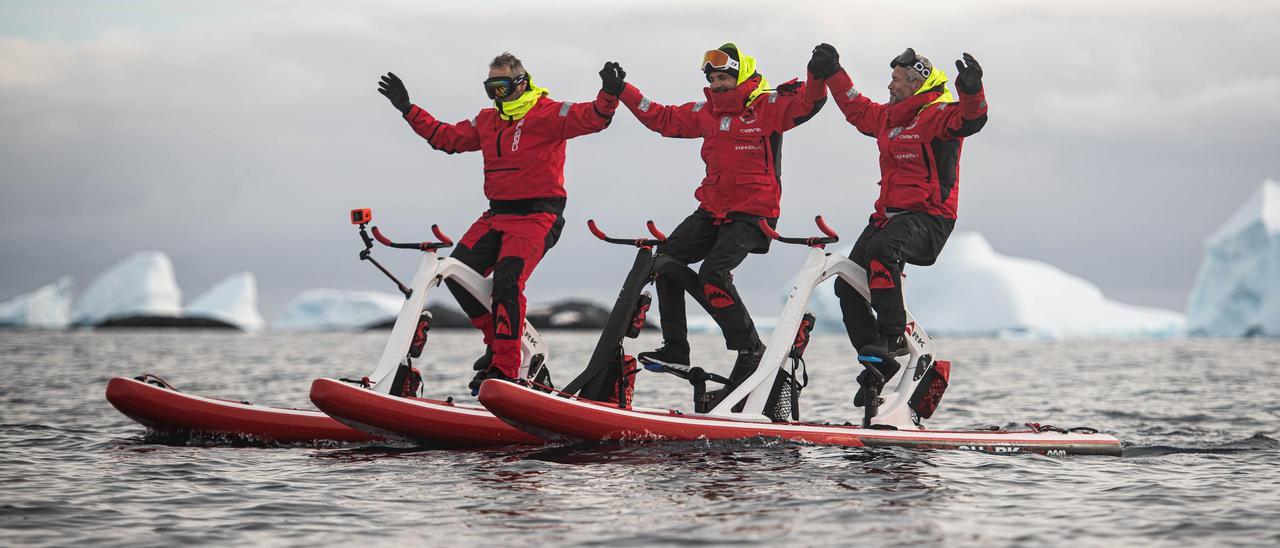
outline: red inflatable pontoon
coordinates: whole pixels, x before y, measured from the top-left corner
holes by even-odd
[[[270,407],[185,393],[168,386],[161,386],[130,378],[116,377],[107,382],[106,399],[123,414],[154,430],[164,432],[186,432],[231,435],[262,441],[288,443],[328,440],[347,442],[372,441],[375,436],[348,427],[318,411]]]
[[[544,440],[511,427],[482,407],[458,405],[448,401],[392,396],[333,379],[321,378],[313,382],[310,394],[313,403],[330,416],[356,429],[389,437],[403,438],[430,446],[457,447],[497,446],[519,444],[533,445],[544,444]]]
[[[653,440],[721,440],[763,437],[826,445],[970,450],[991,453],[1033,453],[1053,455],[1121,455],[1121,444],[1115,437],[1091,431],[1063,431],[1045,428],[1022,431],[951,431],[871,429],[848,425],[757,422],[700,415],[689,415],[671,410],[639,410],[543,392],[507,382],[490,380],[483,383],[478,397],[485,407],[512,425],[555,441]]]

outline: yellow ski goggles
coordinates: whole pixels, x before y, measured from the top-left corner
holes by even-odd
[[[705,53],[700,67],[703,72],[707,72],[715,70],[739,70],[740,64],[727,53],[721,50],[717,49],[715,50],[709,50]]]

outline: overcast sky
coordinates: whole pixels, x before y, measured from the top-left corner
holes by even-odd
[[[1280,178],[1280,3],[1243,1],[1114,3],[1109,1],[1039,2],[679,2],[387,2],[350,9],[343,3],[109,2],[8,1],[0,4],[0,301],[71,274],[79,291],[107,266],[140,249],[169,253],[188,301],[230,273],[251,270],[259,281],[261,310],[270,319],[299,291],[316,287],[392,290],[371,267],[355,260],[361,245],[345,215],[353,207],[372,207],[378,224],[395,239],[425,239],[433,222],[458,237],[485,207],[479,154],[448,155],[431,150],[374,89],[378,74],[393,70],[405,80],[413,100],[443,120],[462,120],[489,106],[480,85],[493,55],[510,49],[558,100],[588,101],[600,87],[597,72],[606,59],[622,62],[629,80],[657,102],[680,103],[701,98],[700,53],[730,40],[758,59],[761,71],[776,83],[801,75],[813,44],[832,42],[859,89],[876,101],[887,101],[888,61],[910,45],[954,76],[953,60],[969,51],[983,64],[991,121],[964,145],[958,230],[981,230],[999,252],[1048,262],[1098,284],[1111,299],[1182,310],[1201,259],[1204,239],[1266,178]],[[577,295],[610,302],[633,253],[594,241],[584,227],[591,216],[616,235],[637,236],[650,217],[669,230],[697,205],[691,196],[703,173],[698,141],[661,139],[622,109],[607,131],[571,142],[565,174],[570,195],[565,235],[530,281],[531,303]],[[879,190],[876,143],[859,135],[832,105],[785,137],[782,233],[812,233],[812,216],[821,213],[851,242],[861,230]],[[755,314],[774,315],[781,291],[803,259],[803,250],[776,245],[770,255],[750,257],[735,276]],[[416,262],[411,253],[376,250],[407,278]]]

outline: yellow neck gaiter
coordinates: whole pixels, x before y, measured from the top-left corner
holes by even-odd
[[[534,84],[530,81],[528,90],[519,97],[505,102],[495,102],[495,109],[498,113],[500,118],[504,120],[513,121],[522,119],[532,108],[541,97],[549,94],[549,90]]]
[[[725,43],[721,48],[729,47],[738,52],[739,60],[739,65],[737,81],[737,85],[741,85],[757,73],[757,64],[755,58],[741,52],[734,43]],[[762,75],[760,75],[760,81],[756,89],[747,97],[746,104],[749,106],[761,95],[767,92],[769,85],[767,79]]]
[[[921,107],[921,110],[936,103],[951,103],[956,101],[950,89],[945,86],[948,78],[942,69],[934,67],[931,72],[930,76],[923,82],[921,86],[914,94],[917,95],[928,92],[939,86],[943,86],[941,95],[933,101]]]

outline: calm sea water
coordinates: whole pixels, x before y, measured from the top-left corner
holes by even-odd
[[[950,388],[930,426],[960,428],[1040,422],[1064,426],[1095,426],[1126,441],[1124,458],[1001,456],[951,451],[871,450],[811,446],[762,440],[728,443],[672,443],[485,450],[430,450],[392,445],[233,447],[209,439],[177,446],[147,442],[143,428],[114,410],[103,398],[108,378],[152,371],[188,392],[310,408],[306,393],[313,377],[365,374],[380,351],[385,334],[246,334],[153,332],[0,333],[0,545],[340,544],[391,540],[425,544],[599,544],[994,545],[1280,545],[1280,340],[1083,341],[1055,342],[942,339],[939,346],[954,363]],[[802,396],[807,419],[857,420],[850,401],[856,372],[846,340],[822,335],[808,349],[811,383]],[[480,342],[473,333],[432,332],[426,376],[430,396],[461,396]],[[551,365],[560,385],[576,374],[596,339],[591,334],[553,333]],[[672,377],[644,373],[638,384],[640,402],[687,407],[688,385]],[[727,371],[731,358],[714,336],[694,340],[696,361]],[[657,342],[646,334],[633,349]]]

